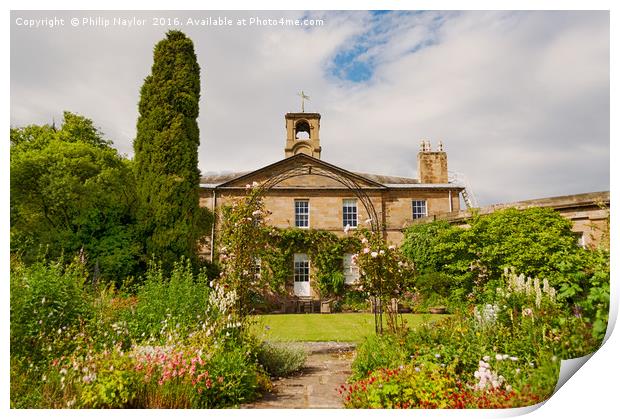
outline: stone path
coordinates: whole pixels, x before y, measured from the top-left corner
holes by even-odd
[[[262,399],[250,404],[241,407],[245,408],[264,408],[268,409],[287,408],[343,408],[342,400],[337,391],[341,384],[344,384],[351,373],[351,364],[354,357],[355,345],[347,343],[327,342],[305,342],[304,346],[308,352],[308,357],[304,368],[296,374],[287,378],[276,380],[273,384],[272,392],[264,395]]]

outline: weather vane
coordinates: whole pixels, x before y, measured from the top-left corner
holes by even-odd
[[[304,94],[303,90],[297,95],[301,97],[301,107],[302,113],[305,113],[304,104],[304,100],[310,100],[310,97]]]

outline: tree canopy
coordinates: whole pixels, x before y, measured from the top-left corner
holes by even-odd
[[[134,214],[135,197],[130,162],[113,149],[89,119],[65,111],[62,127],[58,129],[49,125],[39,126],[35,125],[11,129],[11,178],[10,182],[11,228],[11,248],[28,262],[44,255],[54,258],[64,255],[70,257],[82,249],[94,273],[97,269],[103,277],[120,281],[135,269],[140,248],[135,241],[134,226]]]

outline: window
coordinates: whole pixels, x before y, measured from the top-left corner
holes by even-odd
[[[358,222],[357,203],[356,199],[345,199],[343,202],[343,227],[349,226],[352,227],[357,227]]]
[[[262,278],[261,277],[261,264],[262,266],[261,260],[259,257],[255,257],[257,258],[254,258],[254,264],[253,264],[251,272],[254,277],[258,279]]]
[[[309,282],[309,262],[307,254],[299,254],[295,253],[294,256],[294,282]]]
[[[424,200],[413,200],[412,203],[413,219],[417,219],[420,218],[425,217],[427,216],[427,212],[426,201]]]
[[[353,254],[346,253],[343,258],[343,264],[345,280],[345,284],[353,284],[357,282],[359,278],[359,270],[358,266],[354,264],[352,260]]]
[[[584,232],[578,232],[576,233],[577,241],[577,245],[585,249],[586,247],[586,233]]]
[[[304,228],[309,228],[309,200],[295,200],[295,227]]]

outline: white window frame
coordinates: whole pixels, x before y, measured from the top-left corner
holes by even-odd
[[[294,219],[295,227],[298,228],[308,229],[310,225],[310,205],[308,199],[294,199]],[[298,213],[298,203],[306,203],[306,213]],[[298,225],[298,216],[301,217],[306,216],[306,225]]]
[[[428,216],[427,201],[425,200],[412,200],[412,217],[413,219],[417,219],[422,218]],[[416,209],[418,209],[422,208],[421,204],[419,203],[423,203],[423,213],[416,213]]]
[[[309,282],[310,276],[310,261],[307,254],[303,253],[294,253],[294,282]]]
[[[261,278],[262,270],[262,262],[260,257],[255,257],[254,259],[254,263],[252,267],[252,272],[255,278],[259,279]]]
[[[577,233],[577,245],[582,248],[586,250],[587,246],[586,232],[584,231]]]
[[[352,259],[353,253],[345,253],[343,256],[343,271],[345,278],[345,284],[356,284],[359,280],[359,267],[352,263]]]
[[[357,203],[357,199],[344,199],[342,203],[342,212],[343,228],[348,226],[351,228],[357,228],[359,221],[359,213]],[[355,219],[352,219],[353,211],[348,211],[346,210],[354,207]]]

